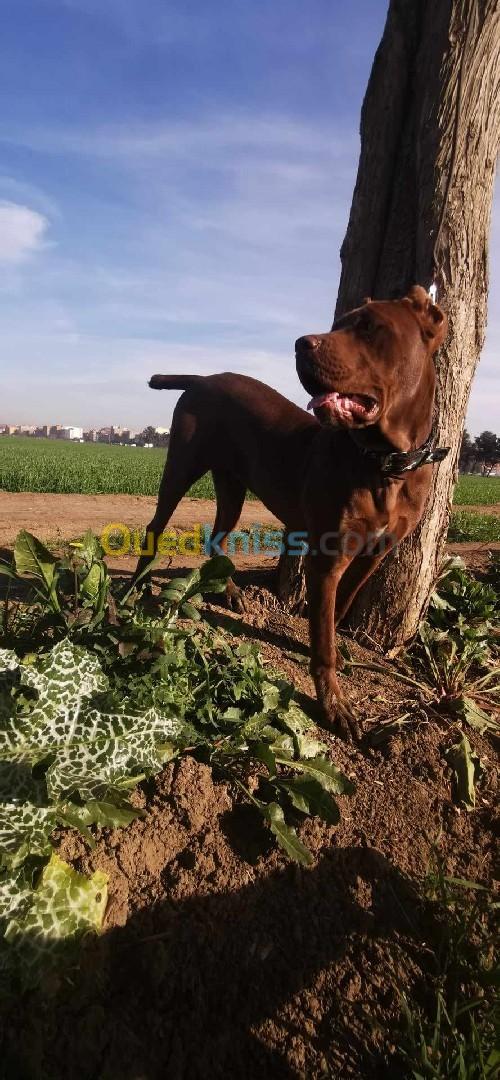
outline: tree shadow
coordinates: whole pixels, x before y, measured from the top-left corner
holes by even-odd
[[[405,954],[419,953],[421,903],[411,882],[373,848],[331,848],[314,869],[304,871],[291,864],[237,891],[192,895],[180,900],[164,899],[133,913],[125,927],[111,930],[83,947],[79,970],[70,972],[50,994],[46,985],[9,1009],[3,1040],[3,1074],[7,1080],[35,1077],[46,1080],[142,1080],[229,1077],[240,1078],[321,1076],[385,1078],[403,1075],[386,1056],[390,1032],[378,1043],[372,1037],[372,1021],[392,991],[379,970],[381,950],[404,939]],[[359,966],[370,998],[353,1003],[350,987]]]

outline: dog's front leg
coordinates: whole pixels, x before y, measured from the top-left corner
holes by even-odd
[[[318,702],[322,713],[324,722],[345,739],[360,739],[360,731],[356,720],[342,696],[336,673],[336,654],[334,616],[336,592],[340,580],[351,560],[349,556],[340,553],[336,556],[310,555],[306,557],[306,577],[310,631],[311,661],[310,669],[314,680]]]

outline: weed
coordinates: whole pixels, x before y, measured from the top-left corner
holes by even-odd
[[[425,894],[427,913],[430,917],[433,991],[430,999],[423,1008],[403,997],[401,1035],[398,1049],[412,1077],[436,1080],[491,1080],[499,1075],[500,1055],[497,1041],[499,1016],[497,993],[500,973],[494,959],[495,940],[493,928],[496,905],[487,889],[477,883],[446,876],[440,859],[434,854],[431,868],[426,879]]]

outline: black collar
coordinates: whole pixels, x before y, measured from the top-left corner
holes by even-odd
[[[433,447],[436,435],[436,428],[435,423],[427,440],[418,448],[409,452],[393,451],[388,453],[384,450],[375,450],[366,448],[354,437],[356,444],[364,456],[376,464],[383,476],[396,478],[406,473],[411,472],[424,465],[442,461],[449,453],[450,447]]]

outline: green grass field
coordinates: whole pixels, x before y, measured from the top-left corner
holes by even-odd
[[[490,505],[500,503],[500,477],[484,477],[472,475],[465,475],[460,477],[455,490],[454,497],[454,504],[467,506]]]
[[[452,513],[448,533],[448,541],[458,543],[463,542],[492,543],[500,543],[500,517],[493,514],[483,514],[475,512],[469,512],[456,510]]]
[[[84,444],[16,436],[1,436],[0,441],[0,489],[11,491],[99,494],[131,494],[156,496],[166,455],[165,450],[100,444]],[[486,478],[475,476],[464,476],[459,478],[454,497],[455,505],[490,505],[500,501],[500,477]],[[200,498],[214,498],[211,476],[205,476],[193,486],[189,495]]]
[[[41,492],[91,494],[131,494],[156,496],[166,457],[166,450],[125,446],[87,443],[83,444],[60,440],[37,439],[19,436],[2,436],[0,440],[0,489],[17,492]],[[214,498],[211,477],[207,475],[195,484],[190,492],[191,496],[201,498]]]

